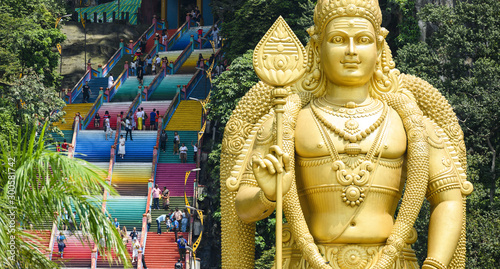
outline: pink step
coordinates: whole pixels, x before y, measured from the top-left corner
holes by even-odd
[[[188,197],[193,196],[193,184],[196,177],[196,172],[191,172],[187,181],[186,187],[184,187],[184,183],[186,171],[196,168],[196,165],[192,163],[168,164],[163,163],[159,163],[157,167],[156,178],[156,185],[157,183],[162,190],[165,185],[170,192],[170,196],[184,196],[184,189],[186,189],[186,193]]]

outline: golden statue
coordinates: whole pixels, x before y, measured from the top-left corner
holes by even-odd
[[[304,50],[284,21],[277,21],[256,48],[253,64],[262,80],[241,99],[225,129],[221,159],[222,257],[222,268],[254,268],[255,222],[269,216],[276,209],[279,213],[281,197],[286,220],[282,232],[283,245],[277,247],[277,267],[292,268],[334,268],[351,269],[374,268],[419,268],[414,252],[411,248],[417,237],[414,225],[425,197],[431,204],[427,257],[422,268],[465,268],[465,200],[474,188],[465,176],[466,160],[463,134],[455,114],[445,98],[428,83],[414,76],[400,74],[392,60],[391,52],[385,40],[388,31],[381,27],[381,12],[377,0],[319,0],[314,11],[314,26],[307,30],[312,38]],[[401,203],[396,219],[394,214],[401,199]]]

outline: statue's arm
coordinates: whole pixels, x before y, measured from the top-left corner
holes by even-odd
[[[268,217],[275,210],[275,202],[268,199],[258,184],[250,165],[243,169],[247,169],[243,175],[242,179],[242,183],[237,193],[235,202],[236,212],[241,219],[247,222],[254,222]],[[262,157],[269,153],[269,149],[273,143],[274,139],[272,132],[273,117],[271,117],[266,121],[264,122],[257,135],[253,150],[250,154],[253,156],[257,156]]]
[[[429,140],[429,182],[426,196],[431,206],[431,212],[428,235],[428,250],[427,255],[429,260],[436,260],[444,265],[448,266],[458,245],[464,219],[463,204],[463,198],[460,189],[460,176],[453,157],[453,153],[443,139],[444,135],[439,130],[439,128],[427,119],[426,124]]]

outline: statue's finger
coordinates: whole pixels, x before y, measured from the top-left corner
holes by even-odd
[[[260,168],[266,168],[266,164],[264,162],[260,157],[254,156],[252,158],[252,167],[254,171]]]
[[[264,159],[263,161],[265,164],[268,170],[269,174],[271,174],[272,175],[276,173],[276,170],[271,161],[267,159]]]
[[[276,153],[277,156],[282,156],[284,154],[281,148],[276,145],[274,145],[270,147],[270,151],[272,154],[272,152]]]
[[[278,173],[282,173],[283,172],[283,168],[279,160],[275,156],[271,154],[267,154],[265,158],[270,161]]]
[[[283,157],[284,168],[286,172],[290,172],[291,168],[290,163],[290,158],[289,154],[285,153],[284,153],[282,157]]]

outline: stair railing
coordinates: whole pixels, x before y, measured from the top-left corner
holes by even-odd
[[[94,103],[94,104],[85,118],[82,124],[82,130],[84,130],[87,128],[91,121],[94,117],[95,113],[99,110],[102,105],[104,101],[104,99],[103,94],[99,94],[99,95]]]
[[[73,158],[76,147],[76,140],[79,132],[80,122],[78,117],[77,117],[75,118],[74,119],[74,123],[73,134],[72,143],[69,145],[68,150],[68,156],[69,158]]]
[[[50,239],[49,240],[49,246],[47,254],[49,260],[52,260],[54,248],[55,238],[56,240],[58,230],[57,225],[57,221],[54,221],[52,226]]]
[[[129,107],[126,114],[125,115],[125,119],[127,116],[132,117],[133,117],[134,113],[137,109],[141,103],[142,102],[142,98],[141,97],[142,93],[138,93]]]
[[[200,49],[201,49],[206,46],[206,44],[210,42],[209,36],[210,36],[214,29],[216,25],[218,25],[220,22],[220,20],[218,21],[213,25],[212,26],[203,36],[202,40],[202,44]]]
[[[177,73],[177,72],[183,64],[191,55],[194,50],[193,41],[191,41],[179,56],[174,63],[174,65],[173,74]]]
[[[86,81],[90,81],[90,79],[94,77],[98,77],[98,71],[91,68],[89,69],[88,69],[84,75],[72,89],[65,95],[64,99],[67,104],[72,104],[76,98],[81,92],[82,88]]]
[[[182,66],[187,59],[188,59],[192,52],[193,51],[189,52],[187,51],[192,50],[191,46],[191,42],[177,58],[174,63],[174,69],[169,72],[166,71],[170,68],[167,63],[164,63],[163,67],[153,80],[149,85],[147,88],[147,101],[161,83],[167,73],[172,74],[174,74],[176,70],[175,71],[175,66],[178,65]],[[185,58],[186,53],[190,54],[186,57]]]
[[[142,262],[142,256],[145,252],[147,237],[147,214],[149,210],[151,203],[152,192],[153,184],[153,180],[151,177],[148,182],[148,193],[145,212],[143,215],[142,224],[142,229],[140,241],[141,249],[138,256],[137,267],[137,269],[143,269]]]
[[[121,85],[128,79],[129,75],[128,68],[126,69],[124,69],[117,79],[114,82],[114,83],[111,88],[109,88],[108,96],[107,98],[107,102],[110,102],[118,90]]]
[[[120,47],[113,55],[103,67],[101,77],[106,77],[107,75],[123,56],[122,50],[124,50],[122,46],[120,46]]]
[[[189,24],[187,20],[182,26],[178,28],[176,32],[168,39],[167,45],[166,47],[167,51],[171,49],[182,35],[183,34],[189,30]]]
[[[165,113],[162,119],[161,129],[164,130],[170,121],[174,114],[177,108],[180,103],[180,93],[176,93],[169,107]]]

